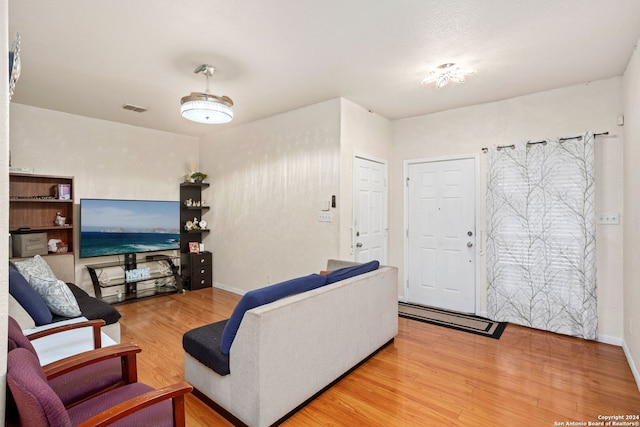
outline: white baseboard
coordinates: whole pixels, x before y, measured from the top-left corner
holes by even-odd
[[[243,295],[247,292],[240,289],[230,286],[218,282],[214,282],[212,286],[229,292],[231,292],[239,295]]]
[[[623,339],[616,337],[606,335],[598,334],[596,340],[597,341],[602,343],[609,344],[617,346],[622,347],[624,343]]]
[[[635,366],[635,364],[630,352],[626,344],[623,340],[622,347],[625,355],[633,375],[637,386],[639,391],[640,391],[640,373],[637,366]]]

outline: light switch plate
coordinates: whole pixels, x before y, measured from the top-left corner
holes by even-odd
[[[325,211],[318,213],[318,221],[321,222],[332,222],[333,220],[333,216],[332,212],[323,212]]]
[[[598,212],[596,216],[596,223],[599,224],[606,224],[615,225],[619,224],[619,213],[617,212]]]

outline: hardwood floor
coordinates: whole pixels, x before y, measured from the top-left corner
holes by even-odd
[[[620,347],[509,325],[499,341],[406,319],[399,317],[399,333],[394,342],[286,421],[284,426],[552,426],[569,421],[596,422],[599,415],[640,415],[640,393]],[[122,315],[122,342],[134,342],[144,349],[138,358],[139,380],[155,387],[160,387],[183,379],[182,335],[192,328],[228,318],[240,296],[214,288],[146,300],[117,306]],[[187,426],[231,425],[193,395],[186,398]]]

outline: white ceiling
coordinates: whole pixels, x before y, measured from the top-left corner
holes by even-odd
[[[393,120],[622,75],[640,35],[640,0],[234,0],[9,0],[9,32],[21,32],[22,72],[12,102],[188,135],[201,135],[340,96]],[[192,71],[205,62],[218,68],[210,83],[212,94],[231,96],[235,104],[235,121],[226,125],[204,125],[190,122],[180,116],[180,98],[193,91],[204,92],[206,83],[205,77]],[[447,61],[478,69],[464,84],[451,83],[443,89],[419,84],[430,70]],[[129,112],[120,107],[126,103],[150,108],[146,113]]]

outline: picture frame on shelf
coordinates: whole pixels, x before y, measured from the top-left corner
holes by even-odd
[[[200,253],[200,243],[198,242],[189,242],[189,252],[197,254]]]

